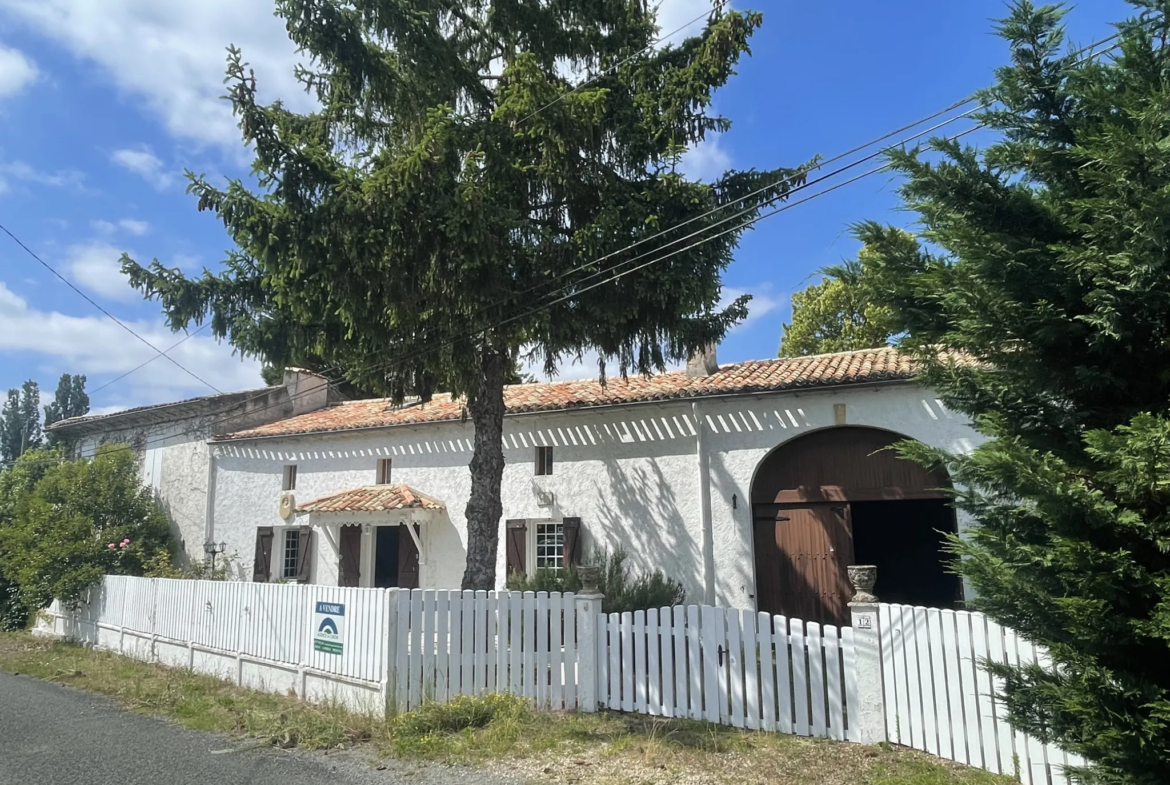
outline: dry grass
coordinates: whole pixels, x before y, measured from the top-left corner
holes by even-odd
[[[1013,781],[945,762],[915,752],[743,731],[688,720],[666,720],[620,714],[536,713],[521,700],[502,695],[458,700],[385,719],[354,715],[339,707],[309,705],[294,698],[243,690],[218,679],[134,661],[116,655],[17,634],[0,635],[0,668],[108,695],[133,711],[165,716],[187,727],[254,738],[258,743],[319,749],[358,748],[380,755],[486,767],[534,781],[594,785],[743,785],[756,783],[842,785],[1005,785]]]

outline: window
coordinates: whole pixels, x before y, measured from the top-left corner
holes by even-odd
[[[564,528],[561,521],[541,521],[534,524],[534,566],[536,570],[546,569],[559,570],[563,568],[564,558]]]
[[[536,452],[535,459],[535,474],[538,476],[553,474],[553,447],[549,446],[539,446],[535,448]]]
[[[297,466],[294,464],[284,466],[283,470],[282,489],[285,491],[291,491],[296,489]]]
[[[390,484],[391,480],[391,471],[392,461],[388,458],[383,459],[379,459],[377,463],[377,475],[376,484]]]
[[[298,575],[298,566],[300,551],[300,532],[295,529],[289,529],[284,532],[284,545],[281,578],[296,579]]]

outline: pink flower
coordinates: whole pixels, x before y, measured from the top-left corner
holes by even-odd
[[[129,544],[130,543],[130,539],[129,538],[125,538],[121,543],[123,547]]]
[[[107,545],[108,550],[109,549],[113,549],[116,547],[114,543],[111,543]]]
[[[121,543],[119,547],[125,549],[123,548],[127,547],[127,543],[123,542],[124,543]]]

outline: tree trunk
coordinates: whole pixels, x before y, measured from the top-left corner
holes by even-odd
[[[495,586],[498,545],[502,514],[501,487],[504,464],[502,431],[505,408],[503,394],[505,379],[511,367],[509,354],[487,347],[481,355],[478,388],[468,405],[474,428],[474,448],[470,464],[471,490],[465,513],[467,524],[467,561],[462,583],[463,590],[493,590]]]

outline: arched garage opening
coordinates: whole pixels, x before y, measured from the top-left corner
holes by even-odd
[[[767,456],[758,468],[752,487],[753,530],[755,549],[757,605],[760,610],[823,623],[849,624],[848,602],[852,593],[845,568],[851,564],[875,564],[878,568],[877,594],[884,601],[949,608],[960,598],[961,582],[948,571],[942,547],[945,533],[956,530],[955,515],[945,491],[951,483],[943,470],[929,471],[886,448],[906,437],[880,429],[844,426],[818,431],[783,444]]]

